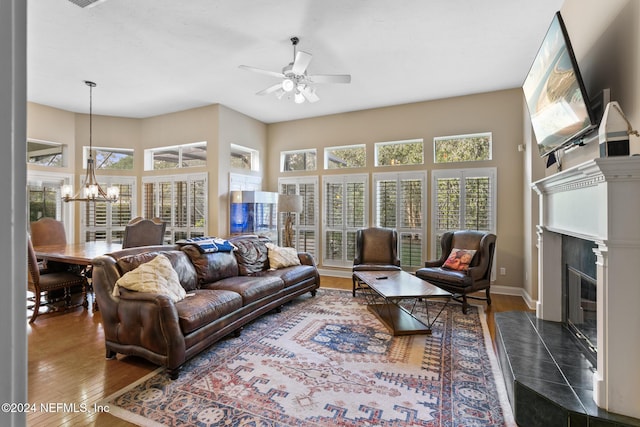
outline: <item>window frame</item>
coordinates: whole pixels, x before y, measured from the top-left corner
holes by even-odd
[[[148,217],[160,217],[168,223],[164,234],[171,244],[176,242],[176,233],[184,233],[186,238],[204,236],[208,231],[208,198],[209,194],[208,177],[208,173],[196,173],[192,174],[177,174],[142,177],[142,208],[143,216]],[[186,182],[187,192],[195,182],[202,182],[203,186],[203,197],[204,199],[202,216],[203,226],[191,226],[191,218],[192,210],[190,204],[191,198],[189,193],[185,196],[187,200],[185,226],[176,225],[176,184]],[[160,193],[158,190],[158,185],[171,185],[171,210],[169,218],[164,218],[161,212]],[[153,194],[147,194],[147,184],[153,184]],[[152,201],[152,206],[147,206],[147,201]]]
[[[206,167],[208,163],[208,145],[207,141],[196,142],[174,145],[150,148],[144,150],[144,171],[159,171],[176,170],[200,167]],[[203,165],[183,166],[183,152],[186,148],[203,146],[205,155],[204,163]],[[170,150],[177,150],[177,158],[175,167],[159,168],[155,168],[155,154],[163,151],[167,151]]]
[[[349,145],[339,146],[324,147],[324,170],[350,169],[362,168],[366,167],[366,144],[353,144]],[[334,150],[348,150],[350,149],[361,149],[363,153],[364,160],[364,164],[360,166],[356,165],[347,165],[343,167],[329,167],[331,159],[329,151]]]
[[[466,191],[464,185],[460,185],[459,215],[459,227],[450,229],[446,228],[439,228],[438,219],[438,179],[459,179],[462,184],[466,178],[471,178],[488,177],[490,181],[490,191],[491,205],[489,210],[490,220],[490,226],[486,229],[479,230],[497,234],[497,206],[498,202],[497,197],[498,192],[497,189],[498,184],[496,167],[488,167],[486,168],[444,169],[436,170],[432,171],[431,183],[432,187],[431,198],[431,228],[432,232],[431,239],[431,258],[438,258],[438,254],[441,249],[439,238],[445,231],[454,231],[457,229],[466,229],[466,222],[464,217],[466,205],[465,206]],[[491,280],[495,280],[495,268],[493,268]],[[494,267],[496,262],[494,256]]]
[[[29,165],[39,166],[49,168],[55,168],[57,169],[67,167],[68,147],[66,144],[50,141],[42,140],[31,138],[27,138],[27,149],[26,156],[27,154],[26,163]],[[59,148],[60,159],[59,164],[55,165],[38,163],[39,162],[31,162],[30,160],[31,158],[29,148],[30,143],[43,145],[48,146]]]
[[[255,172],[259,172],[260,168],[259,156],[260,154],[259,150],[254,149],[237,144],[231,143],[230,146],[230,156],[233,157],[234,152],[248,155],[250,159],[248,168],[240,168],[233,166],[233,163],[231,163],[231,168],[235,170],[250,171]]]
[[[308,221],[312,224],[306,223],[302,223],[302,215],[297,213],[294,216],[294,246],[298,251],[309,252],[317,262],[319,253],[320,232],[318,219],[319,211],[319,195],[318,176],[299,176],[297,177],[282,177],[278,179],[278,192],[281,194],[300,194],[300,186],[313,186],[313,193],[311,197],[313,201],[312,212],[313,210],[313,218]],[[312,247],[306,245],[302,248],[299,244],[303,237],[307,232],[312,232],[315,237]],[[278,219],[279,225],[279,237],[282,239],[281,235],[284,227],[282,216],[280,214]],[[309,202],[308,198],[303,196],[303,213],[307,208]]]
[[[56,219],[62,221],[64,224],[66,233],[67,241],[74,242],[74,217],[75,219],[73,204],[62,202],[60,194],[60,189],[63,185],[73,183],[74,178],[73,174],[54,172],[44,172],[27,170],[27,193],[26,197],[27,207],[27,218],[30,218],[29,187],[32,183],[36,183],[46,181],[53,183],[59,184],[57,188],[58,198],[60,201],[60,212],[56,214]]]
[[[420,259],[413,264],[408,264],[406,261],[401,263],[402,270],[413,271],[423,266],[423,262],[426,256],[427,226],[427,198],[423,196],[419,198],[420,205],[421,223],[421,227],[408,227],[404,225],[403,219],[405,216],[402,210],[402,182],[408,180],[421,182],[421,195],[428,194],[428,184],[426,171],[410,171],[406,172],[381,172],[373,174],[372,195],[373,193],[373,224],[378,227],[384,227],[380,220],[378,183],[384,181],[396,183],[395,224],[392,228],[396,229],[398,234],[398,255],[401,260],[411,257],[411,254],[406,254],[403,243],[403,236],[408,234],[412,239],[416,234],[420,240],[419,249],[419,255]]]
[[[441,165],[456,163],[481,162],[491,161],[493,158],[493,137],[492,132],[483,132],[467,134],[445,136],[433,137],[433,160],[434,164]],[[471,138],[477,138],[488,136],[489,140],[488,159],[455,160],[443,162],[444,161],[438,161],[437,150],[437,141],[444,140],[464,139]]]
[[[306,171],[316,171],[318,167],[318,161],[317,148],[311,149],[292,150],[280,151],[280,173],[289,173],[291,172],[298,173]],[[286,161],[286,155],[297,154],[299,153],[312,153],[315,157],[315,167],[312,169],[307,169],[305,164],[305,169],[285,169]]]
[[[374,167],[386,167],[407,166],[425,165],[424,144],[424,138],[415,138],[413,139],[390,141],[378,142],[374,143]],[[388,165],[383,165],[379,163],[379,149],[382,147],[392,145],[404,145],[412,144],[416,143],[422,143],[421,158],[421,163],[401,163],[396,165],[392,164]]]
[[[125,171],[130,171],[134,170],[134,156],[135,150],[128,148],[101,147],[100,147],[92,146],[93,153],[94,163],[95,170],[102,170]],[[97,151],[111,152],[115,153],[124,152],[130,152],[132,160],[132,164],[130,168],[123,169],[107,167],[101,167],[97,160]],[[82,155],[83,158],[82,167],[85,171],[87,167],[87,161],[89,157],[89,146],[83,146]]]
[[[322,200],[323,204],[322,209],[323,213],[322,224],[322,263],[324,266],[337,267],[353,267],[353,258],[349,256],[349,245],[353,245],[353,252],[355,257],[355,237],[357,230],[368,226],[369,222],[369,195],[370,191],[369,184],[369,174],[343,174],[339,175],[324,175],[322,178]],[[327,184],[331,183],[343,185],[343,199],[347,201],[346,192],[346,186],[350,184],[362,184],[363,188],[363,198],[362,202],[363,206],[362,224],[350,226],[347,222],[348,216],[346,203],[343,204],[341,215],[343,219],[342,224],[336,226],[328,224],[328,210],[330,206],[326,189]],[[342,234],[342,241],[341,245],[342,257],[339,259],[328,259],[326,256],[328,250],[327,246],[329,243],[326,237],[328,232],[338,233]],[[349,241],[350,236],[353,241]]]
[[[229,175],[229,192],[234,191],[262,191],[262,183],[263,177],[256,175],[250,175],[231,172]]]
[[[94,241],[103,239],[87,240],[87,233],[92,232],[96,233],[105,232],[105,242],[111,243],[120,239],[120,237],[114,237],[114,233],[119,233],[123,234],[126,223],[119,225],[113,225],[113,208],[116,204],[109,202],[94,202],[90,203],[83,203],[80,210],[80,234],[82,242]],[[130,220],[135,217],[137,210],[137,177],[131,176],[112,176],[102,175],[98,177],[99,184],[104,187],[115,184],[131,186],[130,213]],[[88,210],[102,204],[105,204],[106,212],[105,225],[101,226],[87,225],[88,217],[87,219]]]

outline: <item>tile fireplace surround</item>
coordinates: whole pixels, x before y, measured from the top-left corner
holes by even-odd
[[[640,419],[640,364],[637,359],[640,354],[640,249],[640,156],[623,156],[595,159],[532,183],[532,188],[538,193],[540,202],[540,216],[538,230],[539,279],[536,318],[541,321],[562,322],[562,234],[595,242],[597,281],[597,368],[592,377],[593,401],[602,410]]]

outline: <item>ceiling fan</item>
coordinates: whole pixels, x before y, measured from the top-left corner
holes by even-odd
[[[293,95],[295,103],[302,103],[306,100],[311,103],[317,102],[319,99],[315,89],[314,84],[330,83],[351,83],[351,76],[348,74],[323,74],[307,75],[307,69],[312,59],[312,55],[302,51],[297,51],[296,47],[299,41],[299,37],[292,37],[291,40],[293,47],[293,61],[283,68],[281,73],[244,65],[240,65],[239,68],[279,78],[282,81],[256,93],[259,95],[266,95],[274,93],[279,100],[286,94]]]

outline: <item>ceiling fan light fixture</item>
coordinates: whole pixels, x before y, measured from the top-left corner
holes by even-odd
[[[294,81],[292,79],[288,78],[287,78],[282,81],[282,89],[287,92],[291,92],[294,89],[295,85]]]
[[[296,91],[294,98],[294,102],[298,104],[304,103],[305,99],[302,93],[298,91]]]

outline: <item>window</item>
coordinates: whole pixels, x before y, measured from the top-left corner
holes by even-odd
[[[201,166],[206,166],[207,156],[207,142],[199,142],[188,144],[150,149],[145,150],[145,170],[154,170],[178,168],[183,168]]]
[[[93,157],[95,162],[94,164],[96,169],[125,170],[133,170],[133,157],[134,151],[133,149],[115,148],[107,148],[93,147]],[[88,155],[89,155],[89,146],[83,148],[83,168],[86,168]]]
[[[426,178],[424,172],[410,172],[406,173],[386,173],[374,174],[374,222],[376,226],[396,229],[398,233],[399,247],[399,256],[403,269],[414,270],[423,266],[423,257],[425,229],[424,216],[426,209],[424,200],[426,192]]]
[[[327,169],[354,168],[362,167],[366,166],[366,146],[364,144],[359,145],[325,148],[324,168]]]
[[[434,155],[435,163],[461,162],[474,161],[491,160],[492,156],[492,133],[481,133],[477,134],[473,134],[453,136],[438,137],[434,138]]]
[[[303,209],[301,213],[296,215],[294,227],[294,239],[296,250],[303,252],[308,252],[317,259],[318,249],[318,220],[318,177],[293,177],[291,178],[281,178],[278,185],[280,194],[298,194],[302,196],[303,202]],[[279,218],[280,225],[279,229],[283,230],[282,218]]]
[[[342,175],[338,176],[323,176],[324,204],[323,233],[323,265],[342,267],[351,267],[355,255],[356,231],[368,225],[368,200],[367,196],[368,184],[368,175]]]
[[[208,183],[206,174],[195,174],[191,175],[143,177],[143,212],[145,217],[158,217],[167,223],[167,236],[170,242],[175,243],[177,240],[203,236],[207,229],[207,207]]]
[[[111,185],[119,186],[120,194],[117,202],[104,202],[82,203],[81,208],[81,234],[84,238],[84,242],[95,241],[100,241],[115,242],[122,241],[125,225],[133,218],[133,214],[136,210],[135,201],[136,178],[132,177],[115,177],[99,176],[100,184],[103,187]]]
[[[28,222],[32,222],[44,217],[54,218],[58,220],[62,220],[62,202],[60,194],[60,188],[64,183],[64,179],[53,177],[35,177],[29,174],[27,182],[27,196]]]
[[[230,173],[229,180],[229,191],[261,191],[262,187],[262,177],[253,175],[247,175],[234,173]]]
[[[230,156],[230,163],[232,168],[246,170],[255,171],[259,171],[259,152],[255,150],[238,145],[234,144],[230,144],[231,151]]]
[[[441,255],[440,238],[444,232],[465,229],[480,230],[495,233],[496,221],[496,168],[484,168],[482,169],[445,170],[433,171],[433,198],[432,205],[433,231],[432,251],[434,260]]]
[[[29,140],[27,143],[27,163],[32,164],[53,167],[64,167],[64,154],[66,150],[66,147],[58,143],[34,140]]]
[[[375,166],[385,166],[408,165],[424,164],[423,143],[423,139],[410,140],[386,142],[375,143]]]
[[[294,171],[317,170],[317,152],[315,148],[310,150],[305,150],[287,151],[281,152],[281,166],[280,168],[281,172],[290,171]]]

